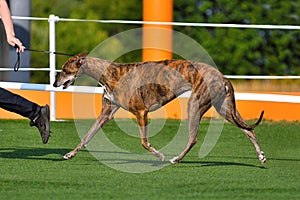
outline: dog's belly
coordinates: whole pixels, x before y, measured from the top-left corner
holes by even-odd
[[[163,85],[155,84],[149,84],[151,85],[146,85],[138,89],[136,95],[139,100],[147,110],[152,111],[156,110],[163,106],[177,97],[178,91],[175,91],[171,88],[169,88]]]
[[[150,83],[141,86],[137,88],[132,87],[127,89],[115,88],[113,95],[116,104],[129,111],[134,112],[141,110],[147,110],[150,112],[158,109],[174,99],[178,96],[187,91],[191,90],[190,84],[184,83],[181,84],[180,87],[177,85],[178,88],[172,88],[172,86],[161,85],[161,84]]]

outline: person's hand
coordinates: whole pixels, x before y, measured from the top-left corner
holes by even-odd
[[[20,40],[13,35],[7,35],[7,40],[8,44],[9,44],[14,47],[17,46],[16,52],[24,52],[25,48]]]

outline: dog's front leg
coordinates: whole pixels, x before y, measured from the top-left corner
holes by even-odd
[[[163,154],[158,151],[153,147],[151,145],[148,140],[148,136],[147,123],[148,125],[147,112],[145,111],[141,111],[136,114],[137,120],[139,126],[141,141],[142,146],[147,150],[152,153],[162,161],[164,161],[165,158]]]
[[[67,160],[75,156],[81,148],[87,145],[88,143],[96,134],[106,123],[112,119],[115,113],[119,108],[119,107],[113,104],[111,104],[111,101],[105,98],[103,98],[102,105],[102,111],[100,115],[97,119],[95,123],[93,125],[89,130],[87,134],[83,137],[81,141],[75,149],[68,153],[63,156],[64,159]]]
[[[104,117],[101,113],[101,116],[100,116],[89,130],[87,134],[83,137],[78,145],[75,149],[68,153],[63,156],[64,159],[67,160],[73,158],[90,140],[100,129],[101,128],[101,124],[103,124],[102,127],[107,121],[104,120]]]
[[[153,147],[151,145],[148,140],[147,133],[147,128],[145,127],[138,127],[140,128],[141,136],[141,143],[144,148],[153,154],[157,157],[160,159],[158,160],[164,161],[165,158],[164,155],[157,150]]]

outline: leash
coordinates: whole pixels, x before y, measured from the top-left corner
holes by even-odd
[[[55,52],[43,50],[39,50],[33,49],[28,48],[28,50],[26,47],[25,51],[30,51],[42,53],[47,54],[65,55],[66,56],[74,56],[74,54],[70,54],[61,52]],[[17,72],[19,70],[20,66],[20,52],[17,52],[17,60],[14,66],[14,71]],[[15,44],[14,48],[19,49],[19,46]]]

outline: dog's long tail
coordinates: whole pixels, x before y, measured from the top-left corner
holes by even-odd
[[[239,128],[245,129],[250,131],[252,130],[259,125],[263,117],[264,113],[264,111],[262,111],[259,118],[255,124],[251,125],[249,125],[243,121],[237,113],[235,109],[234,109],[231,114],[232,114],[232,117],[234,121]]]

